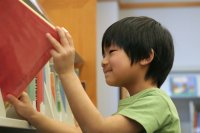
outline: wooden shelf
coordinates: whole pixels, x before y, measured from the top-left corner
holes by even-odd
[[[23,129],[17,128],[5,127],[1,127],[0,130],[1,133],[37,133],[36,130],[30,129]]]
[[[27,121],[23,120],[21,120],[9,118],[0,117],[0,127],[14,128],[25,129],[36,130],[31,126],[30,125]]]

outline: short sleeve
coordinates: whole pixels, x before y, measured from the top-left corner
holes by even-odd
[[[144,97],[134,100],[134,102],[133,103],[118,111],[116,114],[119,114],[129,118],[130,119],[134,120],[141,124],[143,126],[147,133],[152,133],[161,128],[166,121],[170,121],[171,117],[170,116],[170,111],[168,105],[162,97],[158,96],[150,96],[152,95]]]

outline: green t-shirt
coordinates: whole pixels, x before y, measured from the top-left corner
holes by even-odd
[[[180,121],[176,108],[174,104],[170,98],[165,92],[160,89],[156,88],[151,88],[140,92],[132,96],[125,99],[120,100],[118,108],[118,112],[115,114],[119,114],[129,118],[136,121],[142,125],[146,131],[146,133],[181,133],[180,125]]]

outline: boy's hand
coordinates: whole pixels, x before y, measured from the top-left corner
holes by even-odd
[[[10,104],[11,103],[13,105],[17,113],[21,116],[27,120],[31,119],[31,117],[35,115],[38,112],[36,111],[35,111],[31,103],[27,93],[23,92],[19,98],[20,99],[18,99],[12,95],[8,94],[10,95],[7,95],[7,98]]]
[[[71,73],[74,73],[74,65],[75,53],[75,49],[74,47],[72,38],[68,31],[63,28],[57,27],[56,29],[60,38],[60,42],[59,42],[53,37],[48,33],[47,32],[47,37],[49,41],[50,41],[54,48],[55,49],[51,50],[51,55],[53,56],[54,66],[54,67],[56,71],[60,76],[63,75]]]

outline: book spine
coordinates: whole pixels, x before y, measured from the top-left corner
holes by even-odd
[[[37,111],[41,111],[41,107],[43,103],[43,97],[44,93],[43,95],[44,89],[44,81],[43,76],[44,78],[43,74],[43,70],[42,68],[38,74],[37,73],[36,80],[36,85],[37,87],[36,96],[37,94],[36,98],[37,96],[36,101],[36,105]]]
[[[200,133],[200,112],[198,112],[197,115],[197,133]]]
[[[27,93],[29,96],[31,101],[34,108],[36,109],[36,89],[37,91],[36,82],[36,77],[35,77],[28,86],[27,89]]]

